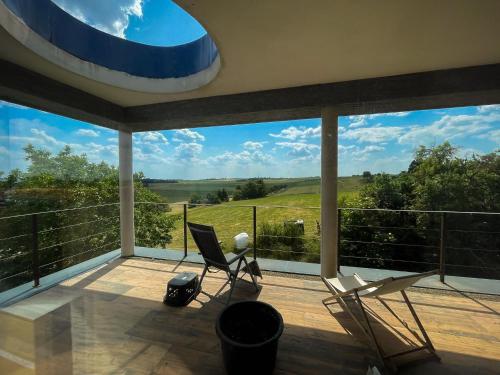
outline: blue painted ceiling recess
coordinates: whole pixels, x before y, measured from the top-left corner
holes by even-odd
[[[181,45],[168,47],[150,46],[122,39],[100,31],[80,21],[64,11],[49,0],[2,0],[6,6],[32,30],[55,46],[83,60],[117,71],[123,72],[140,77],[161,79],[186,77],[200,72],[210,67],[219,54],[215,44],[208,34],[195,41]]]

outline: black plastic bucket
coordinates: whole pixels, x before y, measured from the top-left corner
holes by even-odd
[[[271,374],[274,370],[279,339],[284,329],[283,319],[280,313],[269,304],[257,301],[245,301],[234,303],[226,307],[219,315],[216,322],[216,331],[221,342],[224,364],[228,374]]]

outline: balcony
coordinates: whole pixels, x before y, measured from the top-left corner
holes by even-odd
[[[394,8],[392,1],[356,2],[253,2],[251,7],[237,1],[221,0],[216,8],[211,2],[174,0],[209,30],[210,35],[180,47],[160,50],[138,45],[94,31],[57,8],[50,1],[0,0],[0,98],[9,102],[116,130],[117,180],[112,199],[100,199],[94,191],[79,207],[43,212],[21,209],[0,217],[0,373],[90,374],[103,373],[222,373],[222,364],[213,322],[223,305],[203,296],[185,308],[174,309],[161,304],[167,280],[184,269],[199,272],[201,260],[186,231],[187,219],[211,224],[185,205],[170,214],[165,208],[155,207],[162,219],[171,214],[179,219],[173,238],[161,231],[161,242],[147,235],[154,225],[145,225],[136,210],[148,211],[150,202],[134,202],[134,157],[133,134],[211,126],[251,124],[319,118],[321,124],[313,130],[321,179],[320,207],[299,208],[312,211],[303,232],[293,236],[258,230],[266,215],[281,224],[290,218],[278,214],[283,207],[229,206],[223,209],[244,211],[241,223],[226,215],[232,227],[216,227],[230,252],[232,235],[244,231],[250,234],[254,257],[266,273],[258,296],[241,285],[235,299],[257,299],[269,302],[283,314],[286,328],[279,348],[277,373],[363,373],[375,360],[347,313],[335,305],[330,312],[320,302],[329,295],[319,278],[357,272],[367,280],[438,268],[439,273],[408,291],[443,361],[402,370],[409,374],[494,374],[500,366],[499,297],[500,213],[433,211],[385,210],[338,207],[339,140],[361,130],[339,123],[341,117],[444,108],[497,105],[500,101],[500,2],[408,2]],[[388,353],[413,344],[402,330],[404,325],[372,302],[369,312]],[[466,126],[463,137],[497,139],[498,131],[476,119]],[[19,137],[10,130],[10,117],[0,118],[8,129],[0,136],[7,146],[0,146],[8,164],[19,157],[8,144]],[[57,149],[62,143],[44,132],[45,123],[36,121],[30,139],[44,138]],[[215,294],[220,282],[217,274],[210,274],[204,287],[207,292]],[[456,135],[447,118],[439,133],[452,140]],[[181,168],[188,168],[199,159],[178,153]],[[364,143],[386,145],[386,137],[357,137]],[[391,295],[388,300],[401,314],[405,310],[400,300]],[[376,224],[378,214],[392,216],[390,225]],[[383,127],[373,126],[367,132],[376,136]],[[398,125],[383,133],[406,132]],[[350,223],[353,211],[364,220]],[[280,137],[301,143],[303,137]],[[411,235],[389,235],[397,230]],[[277,175],[286,174],[277,163]],[[7,197],[0,197],[0,211]],[[427,138],[419,131],[414,138]],[[461,194],[450,198],[459,203]],[[472,178],[467,184],[479,187]]]
[[[222,363],[214,326],[215,318],[223,307],[224,292],[213,300],[202,294],[186,308],[173,308],[162,304],[166,281],[179,271],[201,272],[200,265],[133,258],[120,259],[64,281],[53,287],[1,310],[3,322],[9,319],[9,325],[2,324],[1,369],[10,371],[30,369],[39,373],[61,373],[92,374],[101,373],[210,374],[223,373]],[[285,330],[280,342],[276,374],[329,374],[334,373],[363,374],[374,359],[363,343],[363,337],[342,308],[333,306],[330,314],[320,301],[328,296],[319,277],[294,276],[276,273],[266,273],[261,283],[262,289],[258,295],[245,282],[237,285],[234,300],[255,299],[273,304],[284,316]],[[442,359],[442,363],[428,362],[404,371],[409,374],[492,374],[497,371],[500,360],[500,333],[496,327],[500,302],[499,298],[467,296],[460,293],[414,288],[408,293]],[[374,301],[368,304],[373,310],[372,318],[388,352],[411,345],[403,326]],[[209,274],[203,290],[214,295],[221,285],[221,276]],[[401,299],[391,296],[386,299],[402,317],[407,311]],[[387,329],[387,322],[398,331]]]
[[[171,215],[181,214],[180,226],[167,249],[157,249],[139,246],[143,240],[137,237],[133,258],[120,258],[117,204],[102,205],[1,218],[17,228],[16,236],[2,240],[3,265],[16,265],[18,271],[7,273],[7,266],[2,273],[0,294],[2,329],[0,368],[12,371],[24,368],[51,373],[114,373],[127,370],[148,373],[218,373],[222,371],[221,355],[214,327],[215,318],[224,306],[226,288],[213,300],[202,294],[186,308],[171,308],[162,304],[166,284],[175,274],[185,271],[201,273],[202,260],[183,225],[189,217],[197,219],[199,209],[172,209]],[[287,261],[282,247],[278,252],[255,245],[255,254],[265,273],[260,293],[256,295],[245,283],[237,284],[234,300],[256,299],[270,303],[283,314],[286,330],[280,342],[276,373],[331,373],[337,371],[362,374],[377,359],[366,347],[365,338],[346,312],[336,305],[327,310],[321,301],[330,295],[319,278],[320,264],[300,261],[302,254],[291,254]],[[423,280],[408,293],[442,359],[442,363],[426,362],[422,366],[408,368],[405,373],[493,373],[500,363],[500,332],[495,328],[500,308],[499,280],[467,276],[473,267],[460,267],[452,257],[439,256],[443,248],[449,255],[461,248],[455,243],[448,245],[443,242],[443,234],[433,230],[435,245],[422,244],[419,251],[431,259],[423,269],[439,268],[443,274]],[[398,352],[416,343],[413,337],[377,300],[369,301],[372,320],[387,352]],[[367,246],[346,237],[347,233],[340,230],[340,272],[347,275],[356,272],[368,280],[408,274],[409,261],[402,262],[404,267],[374,268],[360,266],[371,260],[349,255],[354,246]],[[271,210],[278,221],[280,208],[235,205],[224,209],[232,211],[242,209],[248,219],[240,228],[254,234],[254,244],[259,234],[251,231],[263,220],[265,210]],[[214,296],[220,287],[222,276],[210,273],[203,290]],[[406,317],[407,311],[399,295],[393,294],[386,299],[398,314]],[[46,227],[50,215],[57,216],[60,227]],[[105,228],[88,232],[86,226],[100,221]],[[222,230],[222,237],[231,249],[229,232]],[[479,265],[475,269],[476,275],[492,271]],[[448,227],[445,235],[456,232],[458,228]],[[385,266],[399,262],[386,258]],[[370,243],[372,247],[384,248],[384,244]],[[318,208],[301,208],[317,212]],[[412,266],[423,266],[418,260]],[[385,229],[370,227],[370,231]],[[388,214],[382,210],[377,215]]]

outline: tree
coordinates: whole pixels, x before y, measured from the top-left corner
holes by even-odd
[[[364,171],[362,174],[363,180],[366,182],[372,182],[373,178],[373,177],[370,171]]]
[[[409,166],[408,171],[395,175],[382,174],[375,176],[373,183],[364,186],[360,193],[360,198],[365,201],[357,207],[367,207],[365,202],[370,202],[369,206],[394,210],[420,210],[420,212],[398,211],[343,211],[346,216],[342,218],[344,238],[359,242],[355,245],[347,244],[343,250],[353,256],[373,259],[362,265],[411,270],[419,271],[425,267],[424,262],[436,263],[435,249],[439,244],[442,215],[423,211],[500,212],[500,152],[496,151],[483,156],[474,155],[470,158],[461,158],[458,153],[458,149],[446,142],[440,145],[432,147],[420,146],[417,150],[414,159]],[[446,217],[448,233],[454,233],[446,238],[448,246],[453,248],[490,249],[500,248],[500,236],[495,237],[488,232],[494,233],[500,225],[500,218],[496,215],[473,214],[469,215],[448,213]],[[463,275],[467,272],[472,276],[490,276],[487,272],[472,268],[462,269],[449,267],[453,264],[469,265],[478,264],[483,267],[500,263],[496,252],[481,252],[475,253],[456,250],[447,253],[448,272],[458,272]],[[398,258],[399,262],[394,262],[390,260]],[[347,262],[356,262],[348,259]]]
[[[218,195],[213,193],[207,193],[206,198],[207,203],[210,204],[220,204],[221,202],[221,201]]]
[[[229,195],[225,188],[221,188],[223,189],[218,190],[216,194],[220,202],[228,202],[229,200]]]
[[[91,163],[85,154],[75,155],[68,145],[55,155],[46,150],[38,149],[28,144],[24,149],[28,167],[26,171],[12,170],[5,180],[6,189],[5,194],[6,207],[2,209],[2,216],[7,216],[37,212],[48,212],[66,209],[92,206],[92,208],[42,214],[38,215],[39,242],[40,254],[40,264],[45,265],[42,272],[50,273],[119,247],[119,192],[118,169],[104,162],[98,163]],[[143,174],[139,172],[134,175],[135,202],[149,202],[135,205],[135,223],[137,244],[151,247],[164,246],[171,241],[170,232],[179,216],[169,214],[170,207],[161,196],[144,187],[141,181]],[[31,234],[31,217],[23,216],[17,219],[0,221],[0,229],[2,237],[25,236],[14,240],[0,243],[0,258],[12,258],[11,262],[4,262],[0,271],[0,277],[30,268]],[[13,279],[12,282],[18,283],[23,280]]]
[[[192,207],[197,204],[201,204],[202,203],[202,199],[200,195],[196,193],[193,193],[189,199],[190,207]]]
[[[241,187],[236,185],[234,196],[233,194],[233,200],[253,199],[258,198],[265,197],[267,194],[267,190],[264,183],[263,179],[259,179],[255,180],[251,180],[249,181]]]

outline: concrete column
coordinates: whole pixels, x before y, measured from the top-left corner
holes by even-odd
[[[338,113],[333,107],[327,107],[322,110],[321,158],[321,275],[328,278],[335,277],[337,273],[338,235],[338,227],[337,229],[338,217],[337,182],[338,168]]]
[[[133,176],[132,145],[132,133],[120,130],[119,133],[119,178],[120,200],[120,224],[121,246],[121,253],[122,257],[134,256],[135,235],[134,228],[134,199]]]

